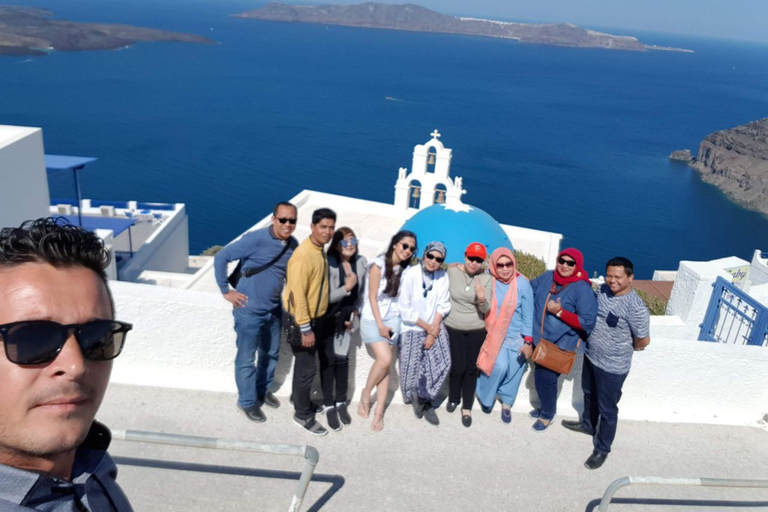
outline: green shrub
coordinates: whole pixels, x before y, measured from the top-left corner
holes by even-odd
[[[515,258],[517,263],[517,270],[531,280],[546,272],[546,265],[543,260],[531,254],[520,251],[514,251]]]
[[[651,315],[665,315],[668,301],[640,290],[636,290],[637,293],[644,302],[648,308]]]
[[[215,256],[222,248],[223,250],[223,246],[219,245],[214,245],[204,250],[202,253],[203,256]]]

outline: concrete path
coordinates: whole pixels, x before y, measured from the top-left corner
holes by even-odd
[[[311,444],[320,451],[320,461],[304,502],[303,511],[540,511],[596,511],[601,495],[613,480],[625,476],[699,477],[768,479],[768,431],[758,428],[620,421],[617,439],[605,465],[597,471],[587,470],[582,464],[591,452],[591,438],[564,429],[558,422],[541,434],[530,429],[533,420],[522,414],[514,414],[510,426],[500,422],[498,406],[490,416],[474,410],[474,424],[468,430],[461,425],[459,412],[447,413],[443,407],[437,411],[442,424],[437,428],[415,418],[409,406],[393,405],[386,411],[384,431],[376,433],[355,413],[357,403],[352,404],[353,425],[323,437],[310,436],[292,422],[292,408],[286,403],[278,410],[265,409],[269,421],[253,425],[235,408],[236,396],[231,394],[112,385],[97,418],[114,429],[130,429],[291,444]],[[119,464],[119,480],[138,512],[164,511],[287,511],[304,459],[293,457],[197,449],[114,441],[110,451]],[[611,511],[706,510],[768,510],[768,490],[634,486],[620,490]]]

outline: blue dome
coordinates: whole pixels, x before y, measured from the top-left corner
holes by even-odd
[[[443,204],[435,204],[417,213],[404,224],[401,229],[412,231],[416,234],[420,257],[423,250],[430,241],[441,241],[447,246],[447,262],[464,262],[463,252],[471,242],[479,242],[485,245],[489,254],[498,247],[506,247],[513,250],[513,245],[497,221],[486,212],[478,208],[467,205],[462,205],[457,208],[450,208]]]

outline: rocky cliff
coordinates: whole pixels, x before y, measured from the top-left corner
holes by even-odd
[[[697,156],[690,165],[699,171],[704,180],[719,187],[731,198],[742,206],[768,215],[768,117],[750,123],[710,134],[701,142]]]
[[[46,10],[24,7],[0,5],[0,54],[22,54],[35,55],[44,54],[47,49],[66,51],[116,49],[141,41],[167,41],[209,43],[214,42],[201,36],[124,25],[99,23],[77,23],[66,20],[51,18],[52,13]]]
[[[691,51],[675,48],[645,45],[634,37],[613,35],[589,30],[570,24],[529,24],[457,17],[442,14],[414,4],[396,5],[369,2],[355,5],[336,5],[302,6],[271,3],[259,8],[235,15],[236,17],[289,22],[313,23],[422,32],[451,33],[513,39],[529,43],[577,47],[584,47],[642,51],[648,50]]]

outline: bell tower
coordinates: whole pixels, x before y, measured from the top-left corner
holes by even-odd
[[[420,210],[436,204],[444,204],[455,207],[462,205],[461,196],[467,192],[462,189],[462,180],[459,176],[455,180],[450,177],[450,169],[452,154],[452,150],[445,147],[439,139],[442,135],[435,129],[431,134],[432,138],[424,144],[414,146],[412,165],[410,174],[406,168],[400,168],[395,188],[395,206],[404,210],[413,209]]]

